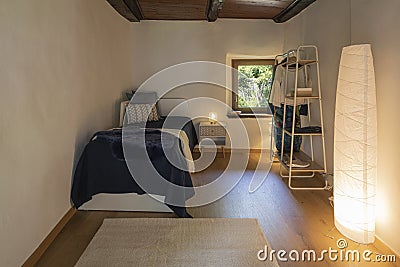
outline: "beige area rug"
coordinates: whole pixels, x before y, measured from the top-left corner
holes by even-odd
[[[223,218],[213,219],[144,218],[135,219],[105,219],[102,225],[80,258],[76,266],[180,266],[190,267],[199,266],[203,267],[220,266],[278,266],[276,262],[264,261],[259,261],[256,254],[268,244],[256,219],[227,219]]]

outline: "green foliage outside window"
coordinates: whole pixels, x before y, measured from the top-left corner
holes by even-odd
[[[274,68],[270,65],[239,65],[238,68],[239,73],[238,84],[238,108],[255,107],[268,107],[267,97],[268,96],[272,81],[272,70]]]

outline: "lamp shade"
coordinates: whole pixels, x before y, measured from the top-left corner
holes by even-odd
[[[365,244],[374,242],[375,234],[375,201],[377,173],[377,119],[375,78],[372,54],[370,45],[355,45],[343,48],[340,64],[336,100],[334,140],[334,206],[335,226],[343,235],[359,243]]]
[[[211,122],[215,123],[217,120],[217,113],[213,112],[210,112],[209,114],[209,118],[210,122]]]

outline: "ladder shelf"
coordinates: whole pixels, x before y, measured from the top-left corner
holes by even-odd
[[[283,88],[285,95],[283,109],[282,139],[281,152],[277,153],[280,165],[280,173],[282,177],[288,178],[288,185],[291,190],[325,190],[328,186],[326,178],[324,187],[294,187],[292,184],[292,178],[312,178],[318,173],[326,174],[326,163],[324,129],[322,107],[318,50],[317,46],[309,45],[306,46],[299,46],[297,49],[293,49],[284,54],[286,61],[280,64],[285,69],[284,74],[284,84]],[[289,105],[295,107],[300,103],[305,103],[308,107],[308,123],[311,124],[311,110],[310,105],[313,100],[318,103],[319,113],[319,121],[320,123],[319,128],[312,129],[316,131],[302,131],[302,128],[296,128],[296,112],[293,113],[290,124],[286,121],[286,110]],[[304,76],[306,84],[312,77],[308,72],[312,69],[310,68],[316,68],[316,83],[308,95],[299,94],[299,90],[304,89],[299,86],[299,82],[300,70]],[[294,136],[308,136],[310,139],[310,145],[311,157],[302,151],[294,151]],[[323,162],[322,166],[314,159],[314,136],[321,140]],[[294,88],[292,95],[288,94],[288,75],[295,75],[294,80],[294,84],[289,88]],[[290,145],[290,152],[284,154],[285,136],[291,136]],[[302,56],[309,56],[306,51],[311,53],[312,58],[302,58]],[[285,169],[288,175],[282,174]]]

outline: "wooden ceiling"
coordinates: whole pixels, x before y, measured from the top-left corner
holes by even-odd
[[[180,0],[106,0],[112,6],[123,16],[130,21],[137,22],[141,20],[207,20],[211,22],[221,18],[250,19],[273,19],[277,22],[283,22],[296,15],[316,0]]]
[[[294,2],[294,0],[227,0],[223,2],[223,7],[219,13],[218,18],[229,18],[252,19],[272,19],[281,12]]]
[[[139,4],[141,8],[144,20],[206,20],[206,12],[207,8],[208,0],[186,0],[182,1],[176,0],[138,0]]]

